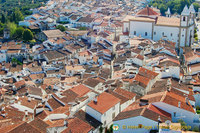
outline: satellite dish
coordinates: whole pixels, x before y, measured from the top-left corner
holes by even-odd
[[[170,120],[166,120],[165,123],[168,127],[169,126],[171,125],[171,121]]]

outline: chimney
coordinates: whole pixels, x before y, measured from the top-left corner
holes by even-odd
[[[68,121],[66,120],[64,120],[64,126],[68,127],[66,126],[68,126]]]
[[[21,101],[18,101],[18,104],[21,105]]]
[[[185,99],[187,105],[189,105],[189,99],[187,95]]]
[[[140,101],[139,105],[142,106],[148,105],[148,100],[144,99],[140,99]]]
[[[167,86],[167,91],[170,92],[171,90],[171,86]]]
[[[28,97],[28,102],[31,102],[31,97]]]
[[[178,107],[181,108],[181,102],[179,100],[178,105]]]
[[[19,98],[17,95],[15,98],[16,101],[20,99]]]
[[[95,103],[93,104],[97,104],[97,97],[96,97],[93,102]]]
[[[28,112],[29,111],[25,110],[25,117],[28,117]]]

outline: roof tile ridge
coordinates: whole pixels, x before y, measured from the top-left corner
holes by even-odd
[[[163,102],[167,94],[167,92],[166,90],[160,101],[161,102]]]
[[[144,107],[140,114],[141,117],[143,115],[145,110],[146,110],[146,106],[145,109]]]

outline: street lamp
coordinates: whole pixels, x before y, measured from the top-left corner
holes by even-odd
[[[160,114],[158,117],[158,133],[159,133],[159,124],[161,121]]]

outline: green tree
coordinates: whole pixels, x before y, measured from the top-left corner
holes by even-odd
[[[13,21],[18,24],[19,22],[20,21],[24,20],[24,17],[21,11],[17,8],[16,8],[12,15],[12,20],[10,21]]]
[[[12,37],[13,37],[15,33],[16,28],[17,30],[17,25],[16,24],[12,22],[8,22],[6,26],[6,29],[7,27],[10,31],[11,38]]]
[[[179,118],[178,123],[182,124],[181,125],[182,130],[187,131],[191,129],[191,126],[187,126],[187,125],[181,118],[180,120]]]
[[[87,28],[85,27],[80,27],[79,30],[87,30]]]
[[[6,17],[4,13],[2,13],[1,17],[1,21],[3,24],[6,23]]]
[[[56,28],[63,32],[67,29],[62,25],[58,25]]]
[[[15,38],[20,39],[21,39],[24,31],[24,28],[22,27],[18,27],[15,31],[15,36],[14,34]]]
[[[198,10],[200,7],[200,5],[199,4],[195,2],[196,3],[193,3],[194,8],[197,13],[198,11]]]
[[[193,126],[195,127],[191,130],[195,132],[199,132],[199,130],[198,126]]]
[[[164,4],[160,4],[159,7],[160,11],[162,15],[165,15],[165,13],[167,10],[167,6]]]
[[[28,41],[32,40],[33,38],[33,34],[29,29],[25,29],[23,33],[23,40]]]
[[[153,7],[158,7],[158,5],[159,4],[155,3],[154,2]]]

